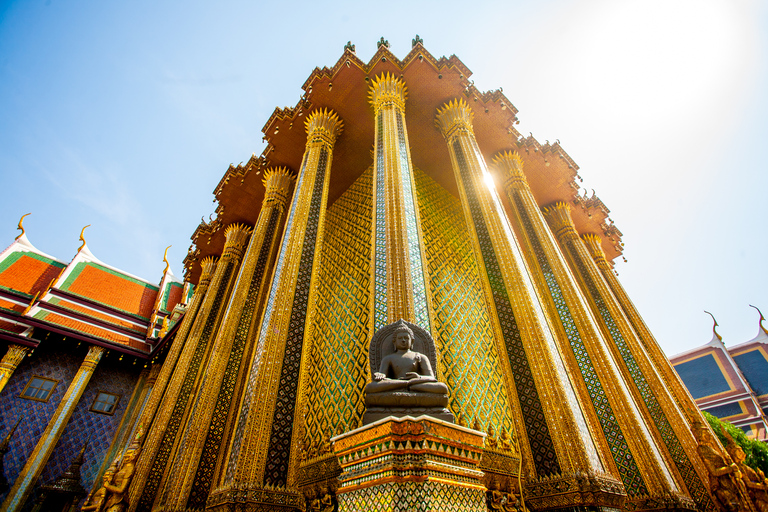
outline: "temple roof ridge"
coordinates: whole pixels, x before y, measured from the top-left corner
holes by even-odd
[[[61,260],[40,250],[31,243],[25,233],[22,233],[5,249],[0,254],[0,261],[4,260],[11,253],[20,251],[23,252],[31,252],[56,262],[61,263],[66,265],[66,261]]]

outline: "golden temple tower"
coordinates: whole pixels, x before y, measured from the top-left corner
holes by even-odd
[[[417,35],[410,53],[400,61],[383,38],[370,62],[361,61],[350,43],[334,67],[314,70],[302,87],[304,94],[296,107],[276,110],[263,127],[267,148],[244,165],[229,167],[216,190],[217,220],[199,225],[185,267],[196,292],[137,423],[146,432],[125,501],[129,511],[352,510],[339,492],[355,492],[355,504],[374,510],[402,510],[406,501],[432,511],[431,502],[456,510],[487,510],[755,510],[729,456],[703,425],[700,414],[612,271],[612,260],[621,255],[620,235],[601,200],[578,195],[577,166],[559,144],[543,144],[516,131],[517,110],[501,91],[481,92],[474,87],[469,69],[455,56],[434,58]],[[371,380],[368,348],[375,333],[400,319],[417,326],[435,341],[436,377],[448,386],[448,403],[457,425],[434,419],[381,420],[363,427],[365,387]],[[427,452],[423,471],[367,479],[362,475],[373,461],[401,457],[417,466]],[[405,484],[430,480],[435,496],[398,501],[415,488]],[[452,486],[440,486],[439,468],[450,468]],[[460,488],[474,492],[471,506]],[[353,439],[365,439],[368,448],[359,448]],[[439,437],[456,433],[465,441]]]

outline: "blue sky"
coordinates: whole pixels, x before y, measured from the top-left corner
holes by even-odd
[[[196,224],[214,211],[212,192],[226,168],[263,151],[260,130],[275,107],[294,106],[301,95],[300,86],[315,66],[334,65],[350,39],[365,62],[374,54],[378,38],[384,35],[396,55],[404,57],[418,32],[433,55],[457,55],[474,72],[473,79],[481,90],[501,88],[520,111],[520,133],[532,132],[540,141],[558,139],[579,165],[584,188],[596,190],[624,235],[626,262],[616,264],[623,283],[668,355],[708,342],[712,323],[702,310],[714,312],[727,345],[746,341],[757,333],[757,314],[748,303],[768,311],[765,222],[768,175],[762,154],[768,129],[768,12],[765,2],[733,0],[667,1],[417,2],[149,2],[32,0],[0,3],[0,178],[5,199],[0,204],[0,245],[12,242],[20,215],[33,212],[25,221],[28,237],[41,250],[68,262],[77,250],[79,230],[85,225],[89,247],[99,259],[154,282],[160,279],[164,247],[178,276]]]

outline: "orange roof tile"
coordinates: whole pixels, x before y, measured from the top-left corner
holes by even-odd
[[[134,323],[125,320],[121,320],[107,314],[99,312],[93,310],[65,300],[54,297],[48,302],[50,303],[63,308],[86,315],[113,325],[128,329],[142,335],[146,332],[146,328],[139,327]]]
[[[0,298],[0,307],[5,309],[10,310],[17,312],[22,312],[25,308],[25,306],[9,301]]]
[[[149,351],[147,344],[129,337],[79,321],[55,313],[45,312],[41,312],[34,316],[36,319],[45,321],[45,322],[67,328],[99,338],[103,340],[130,347],[145,353]]]
[[[0,330],[16,334],[20,334],[24,332],[27,328],[26,326],[22,325],[16,324],[2,320],[0,320]]]
[[[35,294],[45,289],[53,279],[57,277],[65,265],[61,263],[31,252],[16,252],[9,255],[0,265],[0,286],[31,295]]]
[[[178,283],[169,283],[164,300],[164,304],[161,309],[167,312],[171,312],[176,305],[180,302],[182,298],[183,286]]]
[[[130,277],[94,263],[84,263],[80,262],[75,268],[60,288],[69,292],[112,307],[118,310],[147,319],[150,317],[158,291],[157,287]]]

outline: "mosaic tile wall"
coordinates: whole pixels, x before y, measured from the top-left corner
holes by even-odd
[[[369,299],[372,207],[372,169],[368,169],[327,211],[321,265],[319,273],[318,308],[310,334],[313,341],[309,379],[315,386],[309,390],[306,415],[306,430],[310,440],[317,441],[332,432],[349,430],[358,426],[364,412],[363,391],[367,381],[370,306]]]
[[[87,440],[88,444],[81,472],[81,483],[87,490],[92,485],[131,397],[141,369],[114,364],[110,359],[112,355],[100,362],[40,477],[26,508],[34,502],[39,487],[56,479],[65,471]],[[23,419],[12,439],[9,452],[5,457],[5,474],[9,484],[13,483],[36,444],[83,360],[86,351],[82,347],[71,352],[57,351],[43,344],[21,364],[0,396],[0,431],[4,435],[20,415]],[[41,402],[18,398],[29,380],[34,375],[60,380],[49,402]],[[121,396],[116,413],[110,416],[89,411],[98,391],[110,392]]]
[[[493,337],[493,333],[480,282],[479,272],[463,217],[460,201],[422,172],[417,170],[415,177],[426,250],[428,272],[435,315],[435,340],[440,356],[439,375],[448,382],[450,390],[450,407],[455,412],[460,411],[469,422],[476,417],[485,428],[491,422],[498,431],[503,425],[509,432],[514,430],[507,394],[502,378],[499,356]]]
[[[34,352],[31,357],[27,357],[21,363],[0,395],[0,433],[4,438],[20,416],[22,420],[10,442],[9,451],[4,458],[4,472],[8,483],[12,486],[56,409],[81,363],[84,356],[46,350],[46,345],[44,341]],[[57,385],[50,399],[46,402],[18,398],[33,375],[61,381]],[[0,499],[4,500],[8,493],[0,494]]]
[[[138,364],[131,367],[117,363],[118,355],[113,353],[100,361],[87,387],[73,413],[48,463],[45,467],[38,482],[38,486],[54,481],[67,469],[84,444],[88,442],[81,471],[81,482],[85,489],[89,490],[95,481],[99,470],[129,403],[142,368]],[[89,411],[99,391],[119,395],[120,399],[114,415],[107,415]]]

